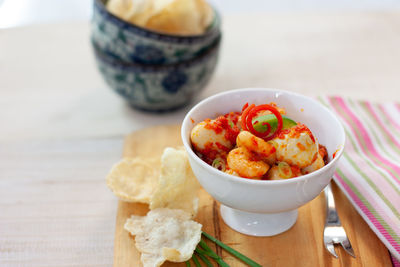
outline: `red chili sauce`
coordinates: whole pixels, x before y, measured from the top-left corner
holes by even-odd
[[[321,156],[323,159],[325,166],[328,162],[328,155],[326,147],[320,144],[319,145],[319,151],[318,151]],[[334,159],[334,156],[333,157]]]
[[[312,133],[306,125],[299,123],[297,125],[287,129],[282,130],[278,135],[277,137],[281,139],[285,139],[285,135],[290,134],[289,137],[292,138],[298,138],[302,132],[308,133],[312,141],[315,143],[315,139]]]
[[[215,120],[207,119],[203,122],[207,123],[203,126],[207,129],[213,130],[216,134],[221,134],[223,131],[225,139],[229,141],[233,147],[236,143],[237,136],[240,132],[239,123],[240,112],[231,112],[224,115],[217,117]],[[212,164],[213,160],[220,155],[222,150],[222,154],[228,154],[231,149],[227,147],[218,142],[209,142],[205,144],[205,149],[196,149],[201,154],[201,158],[209,164]],[[214,148],[217,146],[218,150]]]

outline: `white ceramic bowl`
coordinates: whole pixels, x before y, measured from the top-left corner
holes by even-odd
[[[226,224],[235,230],[245,234],[257,236],[272,236],[288,230],[296,221],[298,208],[315,198],[330,181],[334,173],[337,163],[343,152],[345,140],[345,134],[342,125],[332,112],[315,100],[302,95],[282,90],[259,88],[250,88],[227,91],[210,97],[202,101],[192,108],[183,120],[181,132],[183,143],[188,155],[193,172],[204,189],[214,198],[221,203],[221,215]],[[214,168],[203,161],[193,152],[190,140],[190,132],[195,125],[207,118],[213,118],[231,111],[239,111],[246,102],[258,105],[273,102],[286,109],[287,115],[291,118],[308,126],[321,144],[327,147],[329,163],[321,169],[306,175],[286,180],[252,180],[229,175]],[[334,151],[336,156],[332,158]]]

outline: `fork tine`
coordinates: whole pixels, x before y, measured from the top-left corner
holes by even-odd
[[[350,242],[348,238],[347,238],[340,243],[342,247],[343,247],[345,251],[353,257],[356,258],[356,257],[354,253],[353,249]]]
[[[325,246],[328,251],[336,258],[338,258],[338,256],[335,251],[335,249],[333,243],[326,243]]]

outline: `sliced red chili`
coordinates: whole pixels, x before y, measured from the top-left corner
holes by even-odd
[[[242,112],[250,105],[247,103],[243,106],[242,111]]]
[[[256,106],[253,104],[249,106],[248,107],[248,103],[246,103],[246,105],[243,107],[246,107],[243,111],[241,117],[241,126],[243,130],[248,130],[246,123],[246,119],[250,110]],[[245,106],[247,105],[247,107]]]
[[[241,125],[243,130],[247,130],[256,136],[262,138],[267,141],[272,139],[279,134],[282,129],[283,124],[282,117],[279,111],[274,106],[266,104],[256,106],[253,104],[244,109],[242,114],[241,121]],[[277,129],[271,134],[271,126],[267,123],[263,124],[267,126],[267,130],[264,132],[259,132],[255,130],[253,124],[252,120],[259,112],[265,110],[267,110],[274,114],[278,121]]]

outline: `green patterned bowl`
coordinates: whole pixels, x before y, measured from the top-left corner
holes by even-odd
[[[92,42],[92,44],[98,68],[107,84],[120,95],[124,98],[135,108],[150,111],[164,111],[176,109],[189,103],[193,96],[200,92],[209,81],[214,71],[217,62],[220,44],[220,39],[217,39],[211,47],[196,58],[181,63],[165,65],[150,65],[134,63],[128,63],[121,61],[110,54],[106,54]]]
[[[214,21],[207,31],[203,35],[182,36],[159,33],[134,25],[119,18],[108,12],[105,6],[106,0],[94,0],[94,4],[93,15],[91,25],[91,37],[96,46],[105,53],[128,63],[155,64],[172,64],[196,58],[209,48],[216,40],[220,38],[220,17],[216,11]]]

